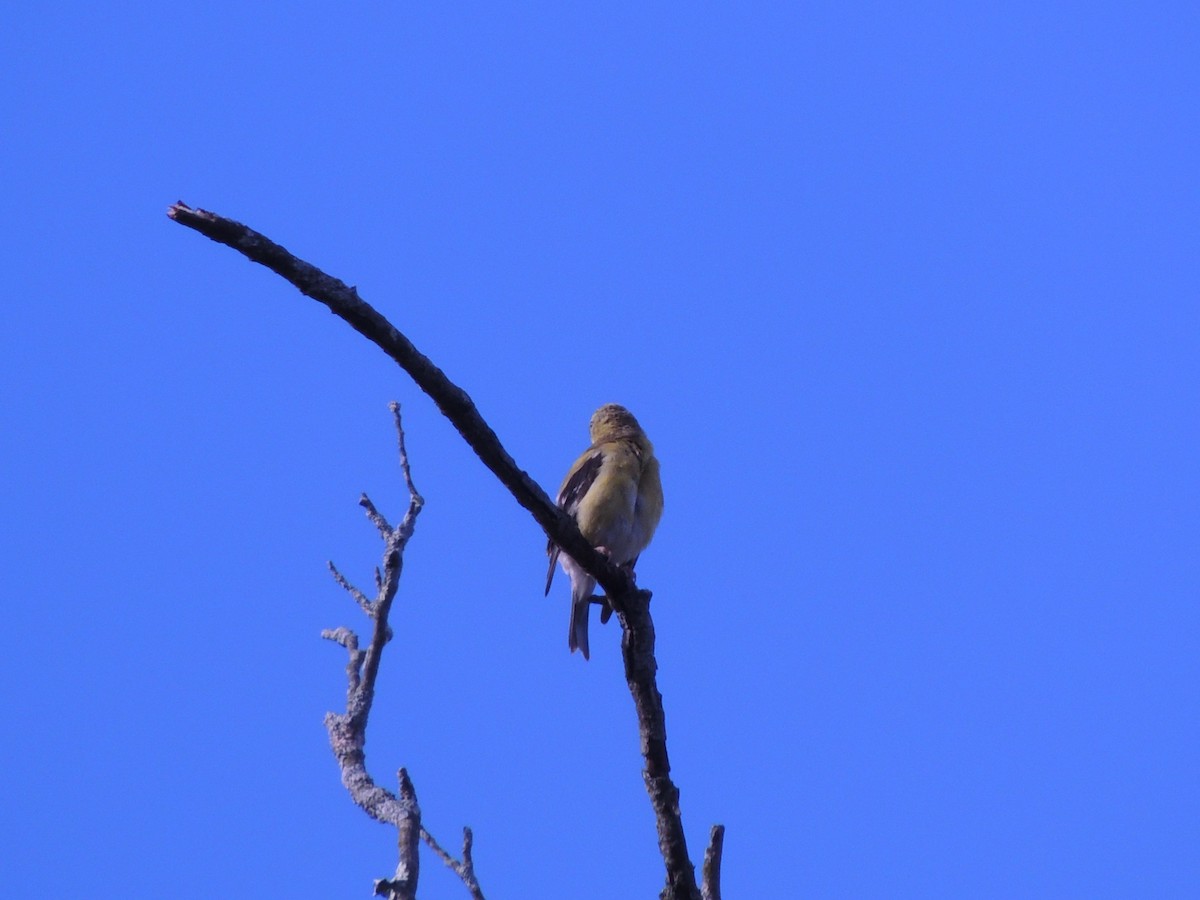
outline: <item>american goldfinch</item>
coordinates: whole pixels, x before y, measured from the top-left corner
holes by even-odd
[[[662,514],[663,498],[658,465],[652,446],[633,414],[621,406],[607,403],[594,413],[590,422],[591,445],[572,465],[558,492],[557,504],[574,518],[584,538],[617,565],[632,569],[642,551],[648,546]],[[588,632],[589,608],[596,581],[552,542],[547,547],[550,563],[545,587],[548,596],[557,561],[571,580],[572,607],[569,632],[569,647],[572,652],[579,648],[585,659],[589,658]]]

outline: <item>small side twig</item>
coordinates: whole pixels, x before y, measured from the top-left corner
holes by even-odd
[[[484,896],[474,873],[472,852],[473,842],[473,833],[469,827],[464,827],[463,834],[462,860],[457,860],[439,844],[427,830],[421,828],[421,837],[425,842],[442,861],[460,877],[472,895],[473,900],[484,900]]]
[[[372,616],[373,610],[372,601],[360,590],[349,582],[330,560],[327,565],[336,583],[352,595],[366,615]],[[377,579],[377,589],[381,587],[381,582]]]
[[[325,723],[344,784],[355,803],[374,819],[397,827],[399,839],[399,862],[394,877],[375,881],[376,894],[394,900],[415,900],[419,869],[418,848],[420,838],[425,835],[415,789],[405,768],[398,772],[399,795],[378,785],[365,767],[366,730],[383,649],[393,635],[387,620],[399,586],[404,552],[424,502],[413,483],[406,451],[399,405],[393,402],[390,406],[398,436],[401,469],[411,499],[401,524],[393,528],[364,493],[359,502],[385,542],[381,567],[375,570],[377,593],[373,599],[351,584],[332,563],[328,564],[336,582],[351,595],[372,623],[372,634],[364,651],[355,632],[345,627],[324,630],[321,636],[344,647],[348,655],[346,712],[326,714]],[[464,872],[452,866],[477,900],[483,899],[471,865]]]

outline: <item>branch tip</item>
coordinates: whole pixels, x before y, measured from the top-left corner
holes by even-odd
[[[356,634],[351,630],[343,626],[340,626],[334,629],[323,629],[320,635],[324,639],[337,643],[342,646],[351,651],[357,651],[358,647],[358,639]]]
[[[374,617],[374,603],[359,589],[348,581],[332,561],[327,561],[327,565],[336,583],[349,593],[355,600],[363,611],[370,617]]]
[[[720,877],[721,865],[725,827],[719,823],[711,827],[710,842],[705,852],[702,873],[702,880],[701,893],[702,900],[721,900]]]

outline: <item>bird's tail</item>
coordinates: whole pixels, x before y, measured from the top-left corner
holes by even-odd
[[[572,600],[572,608],[568,640],[570,651],[580,650],[585,660],[590,660],[588,634],[591,589],[590,584],[587,594],[581,597],[573,593]]]

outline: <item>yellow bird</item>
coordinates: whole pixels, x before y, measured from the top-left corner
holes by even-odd
[[[584,538],[616,564],[632,571],[642,551],[649,545],[662,514],[663,497],[658,464],[653,447],[634,416],[622,406],[607,403],[594,413],[590,422],[591,446],[574,462],[560,488],[556,503],[574,518]],[[589,660],[588,627],[591,597],[597,582],[551,541],[547,549],[550,562],[545,591],[548,596],[557,561],[571,580],[572,606],[569,634],[570,651],[578,650]]]

